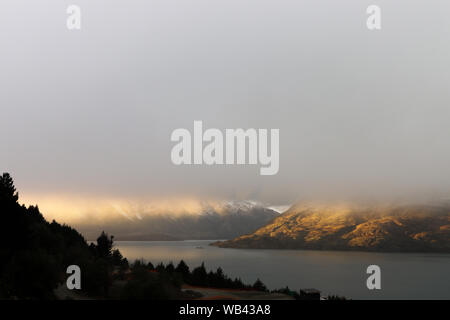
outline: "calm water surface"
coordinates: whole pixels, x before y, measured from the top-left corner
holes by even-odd
[[[246,283],[253,283],[258,277],[271,289],[288,286],[292,289],[309,288],[315,288],[320,290],[325,294],[338,294],[354,299],[450,299],[450,254],[414,254],[319,251],[283,250],[227,249],[209,246],[213,240],[193,241],[116,241],[116,246],[129,261],[142,258],[155,264],[162,262],[167,263],[171,261],[176,264],[182,259],[192,268],[198,266],[204,261],[207,270],[221,267],[228,276],[239,277]],[[366,267],[372,264],[380,265],[382,277],[382,290],[368,290],[366,286]]]

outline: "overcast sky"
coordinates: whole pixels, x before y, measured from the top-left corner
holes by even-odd
[[[175,195],[259,200],[272,205],[288,204],[300,198],[338,196],[373,195],[450,194],[450,2],[446,0],[349,1],[321,0],[296,1],[278,0],[154,0],[37,1],[2,0],[0,8],[0,170],[11,172],[22,195],[64,194],[91,197],[149,197]],[[280,128],[280,170],[276,176],[259,176],[259,166],[174,166],[170,159],[172,130],[179,128],[193,129],[193,120],[202,120],[205,128]],[[366,7],[376,2],[382,8],[382,31],[369,31],[366,27]],[[78,4],[82,11],[82,30],[69,32],[66,27],[66,9],[69,4]]]

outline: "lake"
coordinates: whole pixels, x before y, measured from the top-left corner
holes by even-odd
[[[353,299],[450,299],[450,254],[394,253],[379,253],[327,251],[238,249],[220,248],[208,245],[216,240],[190,241],[118,241],[114,244],[130,262],[142,258],[155,264],[162,262],[167,263],[171,261],[176,265],[182,258],[192,269],[204,262],[207,270],[222,268],[229,277],[239,277],[246,283],[252,283],[259,277],[270,290],[287,286],[294,291],[303,288],[315,288],[321,290],[323,295],[336,294]],[[368,290],[366,286],[367,275],[366,270],[372,263],[381,267],[381,290]]]

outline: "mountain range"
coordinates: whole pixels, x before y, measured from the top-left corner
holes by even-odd
[[[184,240],[218,239],[228,239],[252,232],[265,225],[275,218],[279,213],[254,202],[248,201],[234,201],[210,204],[204,202],[196,213],[179,211],[175,213],[169,209],[159,212],[127,212],[127,216],[116,214],[113,219],[77,226],[87,239],[94,239],[103,230],[107,230],[110,234],[114,235],[116,240],[123,241]]]
[[[420,205],[381,205],[329,204],[300,203],[276,217],[266,225],[251,233],[237,237],[231,240],[217,242],[213,244],[220,247],[235,248],[283,249],[345,250],[396,252],[450,252],[450,207],[448,203]]]

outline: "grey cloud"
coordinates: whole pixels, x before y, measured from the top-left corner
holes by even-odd
[[[409,1],[381,2],[383,30],[371,33],[365,26],[367,1],[274,1],[238,0],[146,1],[76,1],[82,10],[82,31],[70,32],[65,27],[67,3],[51,1],[20,1],[4,0],[0,12],[0,105],[1,111],[0,144],[1,170],[12,172],[22,192],[93,194],[131,196],[186,194],[224,198],[248,198],[281,205],[302,197],[315,197],[369,195],[448,194],[450,183],[448,172],[450,124],[449,92],[450,64],[448,1]],[[277,176],[262,177],[258,174],[259,166],[231,167],[175,167],[170,160],[170,133],[177,128],[192,128],[193,120],[202,120],[206,127],[224,128],[280,128],[280,170]]]

